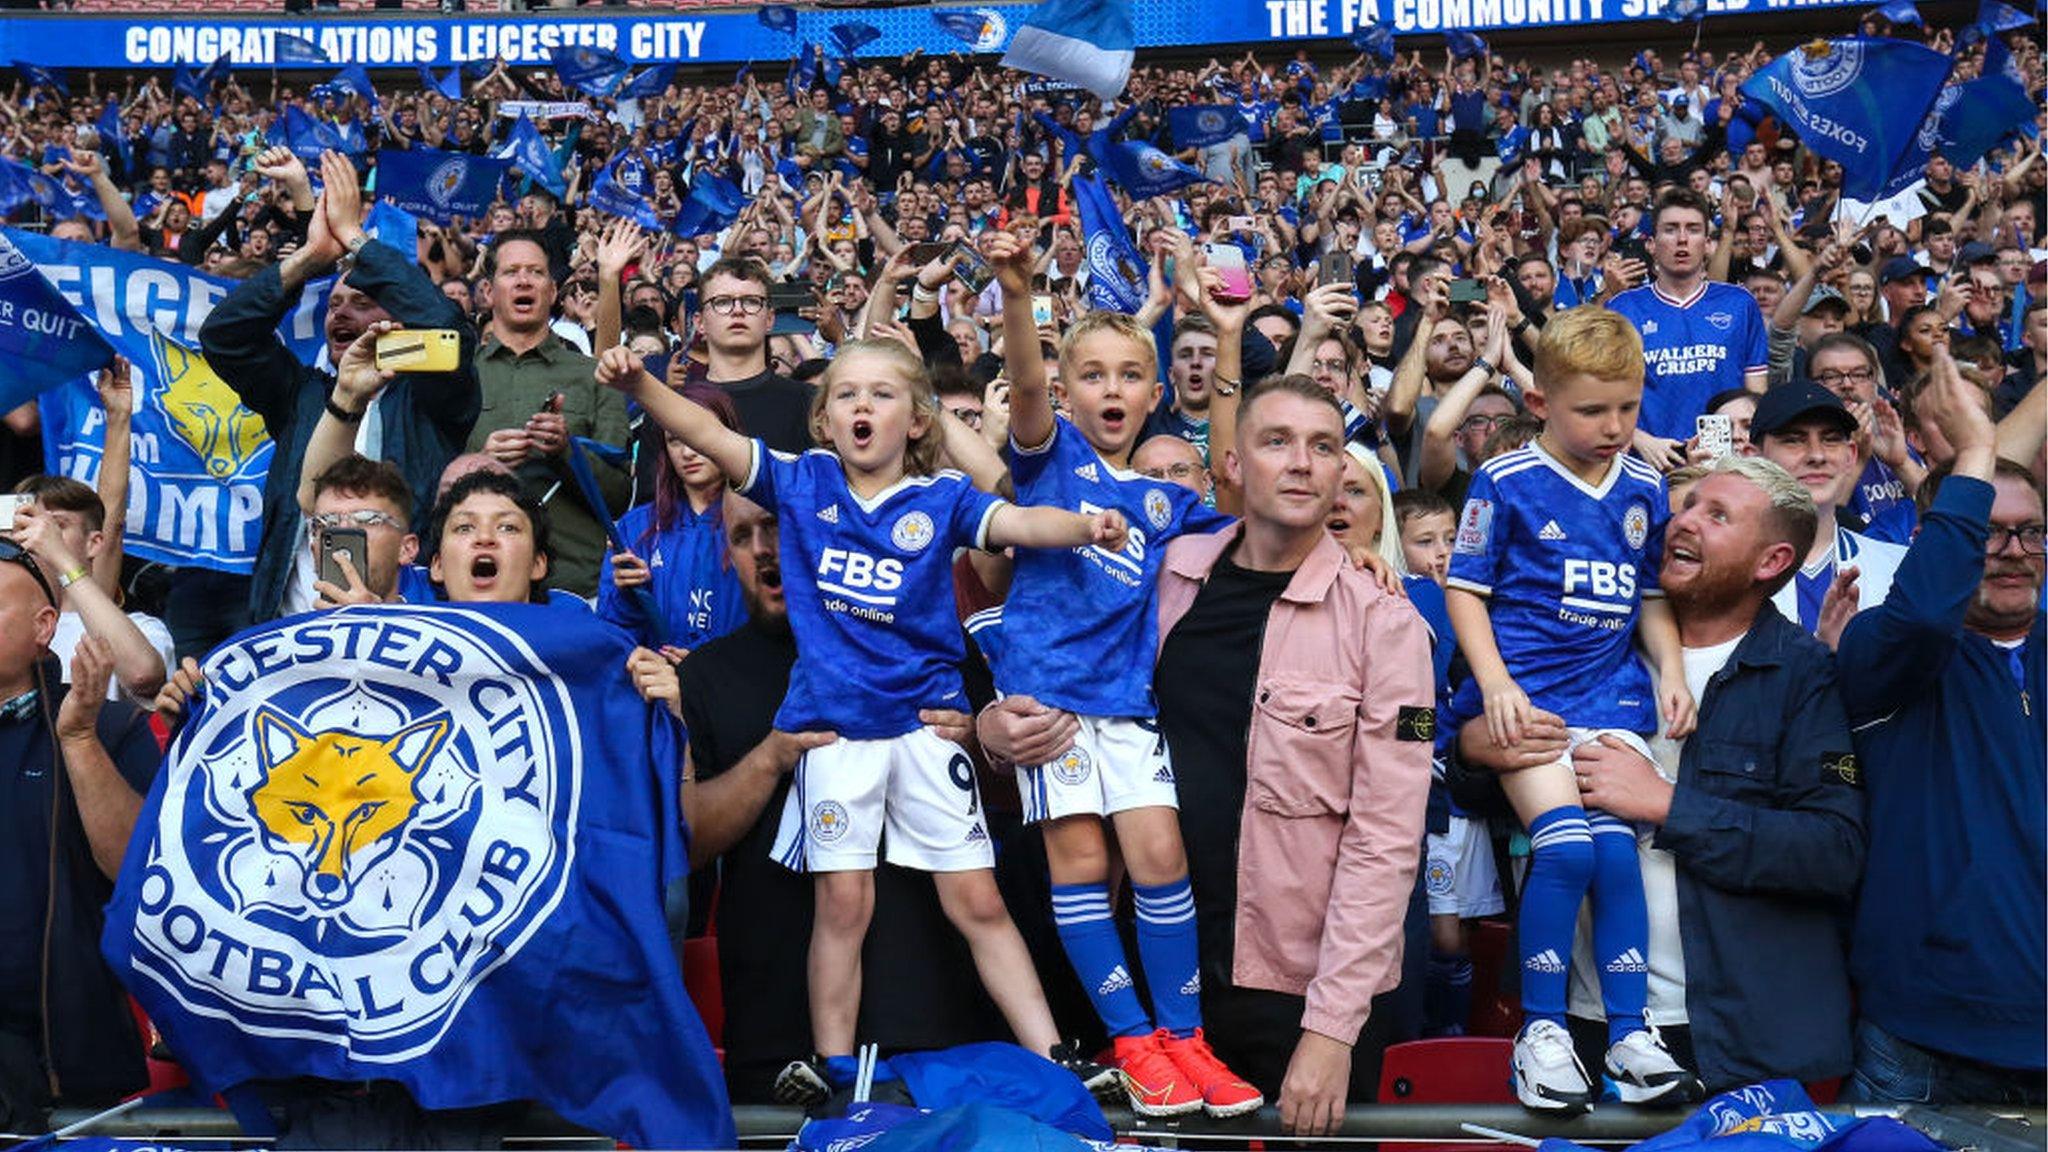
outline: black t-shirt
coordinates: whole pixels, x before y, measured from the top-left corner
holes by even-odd
[[[1251,718],[1264,630],[1273,602],[1285,591],[1294,573],[1252,571],[1225,559],[1220,559],[1190,608],[1166,638],[1155,674],[1158,720],[1173,759],[1179,798],[1179,820],[1194,892],[1205,988],[1228,988],[1233,961],[1238,837],[1246,790],[1247,732]]]
[[[0,491],[11,491],[16,483],[28,476],[45,471],[42,444],[39,437],[21,436],[4,427],[0,427]]]
[[[717,863],[717,928],[726,1020],[724,1035],[728,1083],[736,1102],[768,1102],[773,1078],[786,1063],[813,1052],[808,1009],[806,963],[813,902],[812,881],[772,860],[771,850],[791,781],[785,777],[751,829]],[[994,1037],[970,953],[945,917],[929,875],[884,864],[876,870],[875,913],[866,938],[860,1035],[889,1051],[945,1047]],[[724,773],[767,737],[796,656],[794,639],[752,622],[695,650],[678,668],[693,767],[700,782]],[[699,885],[692,892],[692,907],[709,907],[710,894]]]
[[[739,380],[712,382],[730,397],[740,418],[744,435],[761,438],[772,450],[788,453],[801,453],[815,446],[809,431],[809,413],[812,396],[812,386],[771,372]]]

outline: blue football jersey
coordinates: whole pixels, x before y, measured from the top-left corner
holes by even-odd
[[[983,547],[994,513],[1006,503],[979,491],[958,471],[904,479],[870,501],[853,494],[838,456],[821,448],[794,455],[771,451],[757,439],[742,493],[777,513],[785,600],[799,655],[775,722],[784,731],[831,730],[848,739],[884,739],[916,730],[921,708],[968,708],[958,668],[965,652],[952,594],[952,555],[957,546]]]
[[[1743,386],[1745,372],[1767,368],[1766,327],[1761,312],[1747,290],[1726,283],[1705,282],[1690,300],[1676,301],[1659,293],[1653,283],[1617,294],[1608,306],[1629,319],[1642,336],[1648,369],[1638,427],[1662,438],[1684,440],[1696,434],[1695,419],[1705,411],[1707,401],[1718,392]]]
[[[1094,545],[1071,549],[1019,549],[1002,619],[1012,657],[995,670],[997,689],[1006,694],[1027,694],[1048,705],[1095,717],[1153,717],[1151,675],[1157,644],[1157,575],[1167,542],[1184,532],[1207,533],[1229,526],[1233,519],[1208,508],[1189,488],[1109,466],[1067,420],[1057,417],[1050,442],[1034,452],[1010,446],[1011,471],[1019,504],[1051,506],[1086,514],[1116,508],[1129,525],[1128,540],[1120,553]]]
[[[1657,725],[1651,679],[1632,646],[1641,598],[1657,594],[1656,578],[1669,504],[1662,478],[1652,467],[1628,455],[1616,458],[1601,486],[1590,487],[1534,443],[1486,462],[1473,478],[1461,516],[1449,571],[1448,585],[1487,596],[1495,640],[1508,670],[1535,706],[1559,715],[1571,726],[1653,732]],[[1453,727],[1483,711],[1477,682],[1468,679],[1452,698]]]

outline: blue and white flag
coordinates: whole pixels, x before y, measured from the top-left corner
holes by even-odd
[[[120,105],[115,98],[110,96],[95,124],[95,129],[99,135],[102,151],[116,157],[125,173],[130,163],[130,146],[126,131],[121,119]]]
[[[278,1077],[397,1081],[429,1110],[535,1099],[574,1123],[642,1148],[735,1147],[736,1135],[719,1064],[688,996],[663,922],[663,887],[686,871],[687,841],[677,792],[683,733],[667,712],[640,699],[624,667],[634,641],[575,601],[545,604],[373,605],[299,615],[244,631],[205,659],[206,692],[196,700],[145,800],[106,918],[101,951],[204,1091]]]
[[[565,87],[599,98],[610,98],[624,82],[628,71],[628,65],[614,53],[598,48],[583,46],[558,46],[551,51],[551,63]]]
[[[848,58],[856,57],[860,49],[880,38],[882,34],[873,24],[855,21],[832,24],[829,31],[834,44],[842,55]]]
[[[379,154],[377,196],[413,214],[447,225],[456,216],[474,220],[487,214],[511,165],[509,161],[417,146],[404,149],[385,147]]]
[[[695,236],[719,231],[733,223],[748,202],[747,196],[733,181],[708,170],[700,170],[695,174],[688,194],[671,228],[679,236]]]
[[[1888,0],[1877,9],[1877,14],[1894,26],[1923,26],[1924,21],[1914,0]]]
[[[273,449],[259,417],[245,407],[197,351],[199,329],[214,305],[237,284],[176,262],[9,229],[3,234],[94,330],[133,365],[138,408],[131,420],[135,444],[125,536],[127,552],[149,561],[245,573],[251,570],[261,529],[263,488]],[[105,416],[89,380],[50,372],[40,404],[46,458],[51,470],[94,485],[98,474]],[[324,345],[323,324],[331,278],[309,283],[300,301],[278,329],[278,336],[299,360],[310,363]]]
[[[417,70],[422,90],[436,92],[449,100],[460,100],[462,96],[461,73],[460,68],[450,68],[444,76],[436,77],[431,69],[425,64],[418,64]]]
[[[1883,192],[1886,197],[1900,193],[1922,178],[1928,159],[1937,152],[1957,167],[1967,168],[2032,121],[2038,110],[2003,41],[1992,39],[1987,47],[1982,74],[1974,80],[1944,86],[1906,152],[1896,163]]]
[[[566,194],[566,182],[560,164],[531,119],[522,113],[509,132],[505,142],[495,153],[496,158],[509,160],[521,175],[538,183],[558,198]]]
[[[625,157],[623,153],[599,172],[590,192],[588,204],[593,209],[628,219],[643,228],[658,231],[664,227],[660,216],[645,196],[626,187],[619,179],[618,170]]]
[[[1138,313],[1148,295],[1149,265],[1135,247],[1115,200],[1105,183],[1098,177],[1076,176],[1071,185],[1082,227],[1085,262],[1089,270],[1088,295],[1091,307],[1128,314]]]
[[[808,90],[815,84],[818,77],[820,64],[820,54],[816,45],[807,41],[802,46],[796,63],[789,74],[787,80],[787,88],[793,96]]]
[[[1707,0],[1669,0],[1663,14],[1665,20],[1674,23],[1692,22],[1701,23],[1707,11]]]
[[[1941,1152],[1941,1146],[1925,1135],[1889,1116],[1858,1117],[1850,1112],[1830,1113],[1820,1111],[1797,1081],[1774,1079],[1714,1095],[1676,1127],[1631,1146],[1626,1152]],[[1543,1139],[1538,1152],[1591,1152],[1586,1147],[1562,1138]]]
[[[1234,136],[1246,131],[1244,121],[1235,108],[1227,105],[1194,105],[1168,109],[1168,124],[1175,149],[1207,147],[1225,142]]]
[[[59,70],[17,60],[13,62],[12,66],[30,87],[47,87],[55,90],[67,98],[71,95],[67,82]]]
[[[373,111],[380,107],[379,99],[365,67],[360,64],[353,64],[344,68],[324,84],[317,85],[308,93],[313,99],[326,103],[338,103],[350,96],[359,97]]]
[[[1361,53],[1373,56],[1384,62],[1391,62],[1396,54],[1394,34],[1392,29],[1383,24],[1374,23],[1359,28],[1350,39],[1352,46]]]
[[[971,50],[979,52],[991,51],[1000,45],[1004,29],[1000,20],[993,17],[992,10],[976,11],[935,11],[931,14],[934,24],[943,32],[969,46]]]
[[[1487,42],[1476,34],[1462,29],[1451,29],[1445,33],[1446,45],[1454,59],[1466,59],[1483,57],[1489,54]]]
[[[658,98],[664,95],[672,83],[679,66],[673,62],[654,66],[643,71],[622,87],[617,94],[620,99]]]
[[[311,169],[317,169],[321,152],[327,150],[339,152],[360,166],[368,148],[359,128],[353,132],[346,132],[331,122],[313,118],[295,105],[287,104],[267,135],[270,143],[287,147]]]
[[[1017,31],[1001,65],[1077,84],[1104,100],[1116,99],[1127,85],[1134,58],[1135,40],[1129,0],[1044,0]]]
[[[1169,194],[1191,185],[1209,181],[1204,173],[1170,156],[1151,144],[1141,141],[1124,141],[1104,147],[1091,147],[1097,163],[1109,177],[1133,198],[1141,200]]]
[[[761,7],[757,14],[759,22],[765,27],[773,31],[793,36],[798,32],[798,12],[792,5],[772,4]]]
[[[2029,28],[2036,22],[2025,12],[1999,0],[1980,0],[1977,23],[1989,33],[1994,34]]]
[[[189,96],[203,104],[209,100],[212,88],[226,79],[231,69],[232,61],[226,53],[218,56],[203,68],[196,70],[183,62],[174,66],[172,84],[175,91]]]
[[[1949,76],[1953,60],[1927,47],[1900,39],[1858,37],[1799,47],[1778,57],[1742,84],[1742,94],[1758,101],[1798,134],[1800,141],[1817,154],[1843,165],[1843,195],[1861,200],[1878,199],[1910,148]]]
[[[325,49],[313,41],[291,33],[279,31],[273,33],[272,61],[278,64],[318,64],[331,62],[331,57]]]
[[[85,375],[107,364],[113,356],[113,346],[79,314],[78,309],[38,274],[31,260],[4,237],[0,238],[0,334],[0,411],[11,411],[59,383]]]
[[[54,212],[67,197],[56,181],[34,168],[8,157],[0,156],[0,215],[4,215],[27,203],[33,203],[48,211]]]

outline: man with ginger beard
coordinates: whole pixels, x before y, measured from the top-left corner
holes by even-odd
[[[276,447],[265,483],[261,540],[247,595],[247,614],[226,609],[216,588],[174,584],[172,604],[214,606],[204,620],[171,623],[180,655],[200,655],[241,627],[313,607],[314,568],[297,494],[303,457],[313,430],[332,403],[334,368],[349,345],[375,322],[393,320],[409,328],[454,329],[460,337],[459,367],[448,374],[400,373],[366,411],[337,413],[355,428],[355,451],[398,465],[413,493],[416,522],[433,506],[440,472],[462,448],[479,413],[474,330],[461,312],[414,263],[411,254],[370,238],[361,227],[361,196],[352,165],[335,152],[321,158],[323,192],[309,219],[307,238],[289,258],[248,278],[216,305],[200,331],[200,344],[209,364],[259,418]],[[276,334],[278,325],[296,307],[306,284],[339,265],[344,268],[328,299],[323,357],[313,365],[300,364]],[[258,158],[259,169],[298,164],[280,147]],[[203,569],[186,569],[195,580],[221,579]]]
[[[547,247],[538,233],[514,229],[498,235],[485,257],[484,274],[490,288],[490,334],[478,351],[476,370],[483,389],[482,411],[468,439],[467,450],[486,453],[513,471],[523,494],[547,510],[554,534],[554,563],[546,577],[547,586],[588,598],[594,596],[607,539],[603,523],[626,505],[630,480],[622,469],[592,458],[589,466],[608,508],[587,508],[570,468],[571,437],[583,437],[608,445],[623,445],[628,432],[623,395],[595,383],[595,360],[565,345],[550,327],[556,294]]]

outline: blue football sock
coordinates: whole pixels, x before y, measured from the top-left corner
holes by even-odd
[[[1199,969],[1200,963],[1194,903],[1189,879],[1184,876],[1175,882],[1155,886],[1133,885],[1137,917],[1137,940],[1157,1023],[1181,1038],[1192,1036],[1202,1024]]]
[[[1052,903],[1057,932],[1068,957],[1111,1037],[1143,1035],[1152,1029],[1135,989],[1113,918],[1106,884],[1052,885]]]
[[[1518,924],[1524,1016],[1528,1021],[1547,1020],[1562,1025],[1565,1017],[1569,969],[1579,908],[1585,896],[1593,871],[1593,846],[1583,808],[1573,805],[1555,808],[1530,821],[1531,861],[1524,886]]]
[[[1643,1027],[1647,993],[1648,919],[1636,836],[1631,824],[1598,811],[1589,814],[1588,823],[1592,836],[1594,864],[1591,886],[1594,954],[1600,967],[1600,989],[1608,1026],[1610,1044]]]

